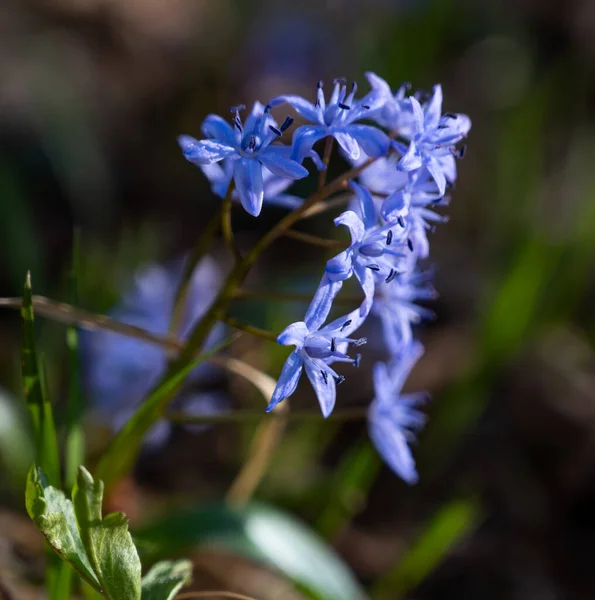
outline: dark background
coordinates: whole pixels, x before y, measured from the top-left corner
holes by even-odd
[[[159,0],[52,0],[24,2],[5,0],[0,11],[0,294],[19,296],[26,270],[31,269],[35,292],[65,301],[74,225],[82,231],[81,307],[106,313],[138,264],[173,258],[192,247],[217,204],[203,175],[181,157],[175,137],[182,132],[200,137],[200,122],[210,112],[226,115],[229,106],[290,92],[313,97],[316,81],[342,75],[366,88],[364,71],[372,70],[397,87],[404,80],[423,90],[440,81],[444,89],[444,110],[470,114],[473,124],[449,214],[451,218],[431,239],[440,298],[435,304],[437,319],[419,330],[428,351],[411,378],[411,388],[431,391],[430,422],[415,449],[422,483],[411,489],[372,460],[351,488],[334,475],[356,458],[366,432],[362,423],[293,423],[257,496],[293,511],[327,535],[366,585],[399,564],[405,552],[441,519],[465,536],[448,550],[442,529],[431,539],[417,576],[395,585],[392,594],[421,598],[591,599],[595,593],[595,318],[593,313],[595,224],[595,78],[595,4],[591,0],[559,2],[334,0],[310,2]],[[181,506],[221,496],[237,470],[254,428],[250,425],[219,425],[197,436],[181,430],[158,452],[145,453],[124,494],[124,507],[135,523],[164,510],[164,494]],[[263,256],[252,282],[254,288],[312,291],[327,254],[286,240]],[[23,513],[20,488],[27,444],[8,418],[1,419],[3,520]],[[6,410],[13,410],[10,395],[19,393],[19,323],[16,313],[0,313],[0,373]],[[64,390],[64,328],[45,321],[40,327],[40,347],[47,352],[58,407]],[[276,332],[298,316],[303,306],[247,304],[237,308],[242,317]],[[284,214],[281,209],[266,209],[258,221],[236,210],[233,223],[239,243],[247,244]],[[242,340],[236,352],[276,376],[286,351]],[[369,360],[341,392],[343,405],[364,406],[372,396]],[[0,568],[30,579],[26,558],[0,553]],[[334,235],[331,212],[308,222],[303,228],[319,235]],[[105,442],[107,433],[90,421],[87,429],[97,453]],[[312,393],[304,385],[294,403],[301,408],[315,408]],[[236,405],[246,406],[245,389],[223,382]],[[473,507],[473,516],[452,517],[453,500]],[[225,268],[228,258],[220,244],[213,253]],[[371,343],[380,334],[371,323],[367,333]],[[331,163],[331,175],[344,167],[338,158]]]

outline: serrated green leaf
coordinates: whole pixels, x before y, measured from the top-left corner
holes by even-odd
[[[151,570],[142,578],[142,600],[172,600],[180,589],[191,581],[192,577],[192,562],[184,560],[182,561],[162,561],[153,566]]]
[[[103,483],[95,480],[84,467],[80,467],[73,493],[74,510],[80,531],[82,542],[102,588],[104,596],[112,600],[138,600],[141,596],[141,566],[137,551],[128,529],[128,521],[124,513],[113,513],[102,518]]]
[[[234,509],[224,504],[219,504],[168,516],[161,521],[136,533],[136,539],[147,547],[159,549],[160,555],[186,551],[193,547],[207,546],[223,550],[277,570],[314,598],[328,600],[362,600],[365,595],[351,571],[328,545],[310,529],[289,515],[270,506],[258,503],[254,503],[242,508]]]
[[[28,273],[26,278],[21,311],[23,332],[22,351],[22,368],[23,388],[34,434],[37,462],[41,467],[52,485],[59,486],[60,481],[59,457],[56,433],[51,405],[46,396],[35,345],[34,316],[32,301],[31,275]]]
[[[29,514],[43,534],[54,551],[92,585],[99,591],[101,586],[93,571],[79,532],[72,502],[66,498],[63,492],[49,485],[42,471],[34,465],[29,472],[27,479],[26,494],[26,506]]]

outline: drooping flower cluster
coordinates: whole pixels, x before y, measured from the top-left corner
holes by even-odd
[[[336,386],[345,379],[332,366],[343,361],[358,367],[360,355],[348,356],[348,346],[360,346],[367,340],[352,336],[371,314],[380,320],[388,359],[374,366],[374,399],[370,406],[368,418],[370,438],[389,466],[409,484],[418,479],[408,444],[425,419],[416,408],[425,395],[400,393],[406,378],[424,350],[414,336],[414,326],[434,313],[417,303],[435,298],[431,270],[418,264],[429,257],[429,233],[436,224],[447,220],[434,209],[448,205],[447,191],[457,179],[456,159],[463,157],[465,146],[457,146],[470,130],[471,121],[466,115],[442,112],[442,88],[437,84],[431,94],[408,94],[409,86],[403,85],[394,93],[386,82],[372,73],[366,74],[372,90],[356,101],[357,86],[353,84],[348,92],[344,80],[335,80],[331,97],[326,101],[322,81],[318,85],[315,103],[294,95],[276,96],[265,107],[257,102],[244,126],[236,110],[232,126],[212,114],[203,122],[204,141],[181,135],[179,142],[187,159],[201,167],[219,197],[234,192],[246,210],[257,217],[264,201],[292,207],[300,206],[301,200],[285,193],[293,180],[305,177],[304,159],[311,158],[318,169],[326,168],[313,146],[320,140],[333,137],[346,161],[365,167],[350,185],[355,195],[350,207],[335,219],[335,224],[348,228],[352,240],[347,248],[326,262],[324,273],[304,320],[291,324],[277,337],[280,344],[294,347],[284,366],[267,410],[271,410],[294,392],[304,371],[312,384],[325,418],[332,412],[336,399]],[[325,325],[335,299],[345,281],[355,276],[365,297],[359,307]],[[274,143],[293,122],[288,117],[280,127],[271,115],[272,108],[287,104],[310,123],[296,128],[290,147]]]

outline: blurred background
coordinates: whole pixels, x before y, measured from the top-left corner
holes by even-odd
[[[313,98],[317,80],[345,76],[367,90],[364,72],[372,70],[397,88],[405,80],[422,90],[442,82],[445,111],[468,113],[473,123],[447,223],[431,238],[439,300],[433,305],[438,318],[418,329],[427,349],[407,387],[430,391],[429,422],[414,450],[422,481],[413,488],[401,482],[370,450],[364,421],[291,420],[256,498],[300,518],[332,545],[363,586],[370,586],[376,598],[581,599],[595,595],[595,317],[592,310],[595,291],[595,3],[589,0],[474,2],[467,0],[319,0],[315,1],[151,0],[4,0],[0,16],[0,296],[20,296],[26,271],[31,269],[34,292],[62,301],[71,299],[68,282],[75,227],[80,230],[77,306],[99,313],[109,313],[152,263],[166,271],[193,247],[218,204],[201,172],[183,159],[175,139],[181,132],[200,137],[200,123],[209,112],[226,115],[230,106],[291,92]],[[148,441],[133,475],[111,497],[111,507],[126,511],[141,540],[143,526],[221,499],[240,467],[257,424],[254,420],[190,430],[176,425]],[[0,312],[0,582],[20,598],[39,598],[41,540],[23,511],[23,483],[32,450],[20,408],[20,325],[17,311]],[[220,552],[195,546],[196,589],[230,589],[262,598],[308,598],[233,548]],[[283,239],[263,256],[246,287],[281,292],[313,292],[328,252]],[[196,381],[199,410],[260,409],[264,401],[243,382],[214,371]],[[81,352],[89,467],[109,441],[117,404],[102,411],[103,395],[96,393],[88,352]],[[38,318],[38,346],[47,356],[50,390],[61,423],[67,386],[65,326]],[[378,325],[370,321],[364,364],[340,390],[338,408],[365,407],[372,398],[371,365],[381,354]],[[303,303],[244,302],[234,304],[235,316],[276,332],[304,313]],[[231,353],[276,376],[287,354],[283,348],[242,337]],[[281,208],[266,208],[258,221],[238,209],[233,226],[240,245],[248,245],[284,214]],[[335,236],[332,211],[303,223],[302,230],[319,235]],[[313,393],[304,384],[291,404],[302,411],[317,409]],[[147,368],[141,349],[133,348],[137,363],[119,377],[138,378]],[[214,269],[224,274],[230,259],[220,242],[212,254]],[[148,530],[176,550],[175,527]],[[205,521],[190,512],[181,529],[199,531]],[[337,157],[330,165],[331,176],[345,167]],[[202,285],[212,291],[218,277],[212,276]],[[122,391],[122,410],[133,410]],[[309,184],[294,187],[302,195]]]

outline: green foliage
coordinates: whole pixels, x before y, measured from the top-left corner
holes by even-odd
[[[190,582],[192,574],[192,564],[188,561],[163,561],[156,564],[142,579],[142,600],[171,600],[184,585]]]
[[[170,515],[137,533],[136,538],[144,547],[155,549],[159,557],[164,553],[173,554],[205,545],[231,553],[279,571],[310,597],[322,600],[360,600],[366,597],[350,570],[329,546],[310,529],[287,514],[263,503],[253,503],[241,508],[232,508],[224,504],[217,504]]]
[[[141,564],[135,545],[129,532],[127,519],[123,513],[114,513],[102,517],[103,483],[95,480],[83,466],[79,468],[71,502],[62,492],[49,484],[40,468],[34,466],[28,476],[26,494],[26,505],[29,514],[60,558],[71,566],[102,597],[108,600],[138,600],[146,598],[150,600],[168,600],[179,588],[190,580],[191,568],[188,562],[170,563],[161,563],[152,568],[141,584]]]

